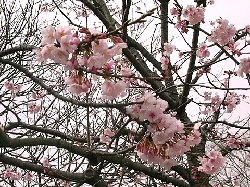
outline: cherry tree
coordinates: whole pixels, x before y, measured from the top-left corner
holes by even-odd
[[[167,186],[192,187],[249,186],[250,145],[249,140],[249,115],[246,110],[249,101],[248,92],[250,81],[249,73],[250,69],[249,44],[250,26],[246,25],[242,28],[238,28],[225,18],[210,19],[206,12],[216,6],[216,2],[203,0],[183,2],[176,0],[156,0],[151,2],[126,0],[118,1],[106,0],[51,0],[53,1],[1,2],[0,9],[1,22],[0,33],[0,90],[0,143],[1,151],[0,155],[1,171],[0,184],[6,186],[94,186],[98,187],[123,186]]]

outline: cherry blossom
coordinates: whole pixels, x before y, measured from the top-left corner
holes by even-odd
[[[215,3],[215,0],[209,0],[209,4],[212,5]]]
[[[164,42],[164,52],[163,53],[164,55],[169,57],[173,52],[174,48],[175,49],[177,48],[175,46],[171,44],[166,42],[165,44]]]
[[[62,36],[61,39],[60,46],[61,44],[61,49],[68,52],[72,52],[77,49],[77,45],[73,42],[73,39],[71,35],[64,35],[66,36]]]
[[[113,82],[106,79],[105,80],[105,81],[103,85],[102,84],[102,88],[103,98],[104,98],[112,100],[116,98],[122,94],[122,92],[124,92],[127,86],[128,85],[124,82],[123,81]]]
[[[50,167],[51,165],[51,164],[46,156],[45,158],[44,156],[42,163],[43,166],[46,167]]]
[[[243,77],[243,73],[244,73],[246,74],[250,72],[250,58],[242,58],[244,59],[240,59],[240,63],[239,68],[236,73],[238,74],[236,75]]]
[[[11,180],[19,180],[21,177],[21,173],[17,171],[14,171],[9,168],[5,169],[7,170],[2,171],[2,176],[3,178],[7,178]]]
[[[187,33],[189,30],[188,31],[187,26],[188,24],[186,20],[178,20],[174,27],[178,29],[181,29],[182,34],[183,33]]]
[[[28,110],[31,114],[34,113],[38,113],[41,109],[41,105],[35,102],[32,102],[28,104]]]
[[[30,172],[28,172],[23,176],[24,180],[31,181],[33,176]]]
[[[217,19],[216,22],[218,25],[217,27],[212,30],[211,35],[208,39],[210,42],[217,42],[222,45],[225,45],[232,39],[236,32],[234,25],[230,24],[230,26],[228,20],[222,19]]]
[[[182,13],[183,17],[187,18],[187,19],[191,25],[194,25],[200,22],[204,22],[204,13],[205,11],[203,7],[194,7],[193,5],[189,5],[184,9],[183,8]]]
[[[203,59],[210,56],[210,52],[209,52],[207,47],[206,44],[202,43],[199,45],[199,47],[196,54],[200,59],[202,62],[203,60]]]
[[[65,50],[61,48],[54,48],[51,52],[51,53],[53,56],[53,58],[56,63],[65,65],[68,60],[69,56],[69,53]]]
[[[199,160],[201,164],[201,165],[198,169],[198,171],[201,171],[206,173],[210,175],[211,175],[216,172],[218,172],[223,163],[224,163],[225,159],[220,152],[215,151],[211,151],[206,154],[206,157],[199,157],[198,161]]]
[[[43,35],[42,42],[41,40],[42,45],[49,44],[54,44],[55,40],[54,34],[55,32],[55,28],[53,26],[49,25],[48,26],[42,29],[41,31],[42,37]]]
[[[233,135],[228,132],[227,135],[227,145],[231,148],[233,149],[240,148],[241,144],[242,144],[240,140],[239,142],[239,138],[234,135]]]
[[[101,144],[102,143],[109,144],[110,140],[111,142],[111,137],[112,137],[116,134],[108,128],[106,128],[105,130],[104,128],[104,133],[99,136]]]
[[[170,11],[171,15],[178,15],[178,10],[174,7],[175,8],[171,8]]]
[[[169,105],[160,99],[156,99],[152,93],[148,92],[144,94],[144,98],[138,98],[138,101],[143,101],[143,104],[139,105],[135,105],[127,109],[127,111],[133,118],[137,118],[141,121],[148,120],[150,123],[148,127],[148,133],[137,143],[136,148],[137,154],[141,159],[150,163],[161,164],[161,166],[168,170],[174,165],[178,164],[174,159],[175,156],[181,155],[190,150],[190,148],[200,143],[201,139],[199,129],[200,124],[195,125],[192,131],[188,135],[184,135],[185,131],[184,126],[180,121],[173,117],[169,114],[164,114],[165,108]]]
[[[39,60],[43,60],[45,62],[49,59],[54,59],[54,55],[51,54],[51,52],[55,49],[57,48],[53,45],[55,44],[49,44],[45,45],[41,50],[39,54],[39,50],[34,51],[34,52],[38,52],[38,55],[42,56],[39,58]]]
[[[55,33],[54,31],[54,36],[58,42],[61,42],[61,38],[64,36],[68,36],[66,35],[72,36],[71,29],[69,26],[64,26],[64,27],[60,25],[59,24],[56,28]]]
[[[168,68],[169,63],[169,59],[165,57],[161,57],[160,62],[161,60],[161,66],[163,70],[167,70]]]
[[[65,77],[65,84],[69,85],[68,86],[68,90],[74,95],[80,95],[84,93],[88,92],[91,87],[91,84],[89,80],[87,79],[83,79],[83,77],[81,75],[73,74],[69,77]]]

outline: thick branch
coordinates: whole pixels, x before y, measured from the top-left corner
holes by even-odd
[[[123,49],[123,53],[125,54],[129,61],[133,63],[134,67],[138,70],[143,77],[159,77],[156,73],[152,72],[147,66],[145,62],[140,55],[134,48],[129,48],[131,49]],[[173,99],[172,99],[170,95],[172,93],[164,92],[160,92],[161,90],[165,88],[165,87],[160,81],[152,80],[149,79],[148,81],[149,83],[156,92],[157,93],[159,92],[158,96],[159,95],[161,99],[168,101],[169,104],[171,108],[175,108],[177,106],[177,102]]]
[[[35,125],[30,125],[26,123],[22,122],[9,122],[9,125],[5,127],[5,130],[11,130],[11,129],[19,127],[32,130],[39,132],[40,132],[53,135],[70,141],[76,141],[82,143],[87,143],[87,142],[86,138],[82,138],[68,135],[64,133],[60,132],[56,130],[46,128],[37,126]],[[99,142],[99,137],[95,137],[97,138],[94,138],[94,142]]]
[[[1,163],[6,164],[14,166],[21,168],[25,170],[25,169],[46,175],[49,177],[51,177],[69,181],[75,181],[81,183],[87,183],[94,186],[95,187],[107,187],[108,185],[107,183],[103,181],[100,177],[98,177],[96,173],[94,173],[90,176],[89,174],[88,176],[88,172],[82,173],[73,173],[69,172],[61,171],[57,169],[50,168],[46,168],[42,166],[30,162],[19,160],[21,159],[14,158],[0,154],[0,162],[3,162]]]
[[[35,46],[28,45],[24,44],[14,47],[11,48],[3,51],[0,51],[0,57],[3,57],[7,55],[15,53],[21,51],[31,51],[36,48],[35,47]]]
[[[34,146],[41,145],[54,146],[58,148],[62,148],[67,150],[70,152],[93,160],[93,159],[97,158],[101,160],[103,159],[106,160],[111,163],[116,164],[127,167],[136,171],[142,172],[149,176],[153,177],[162,181],[163,182],[171,183],[178,186],[183,187],[190,187],[188,184],[181,180],[176,179],[168,176],[163,173],[164,172],[159,172],[150,167],[145,166],[142,164],[135,162],[134,162],[129,159],[115,153],[110,153],[103,151],[93,151],[87,147],[81,146],[76,145],[60,139],[48,138],[26,138],[18,139],[20,138],[13,139],[9,138],[9,140],[7,144],[2,144],[4,143],[0,142],[0,147],[6,147],[17,148],[25,146]]]
[[[189,84],[191,83],[192,77],[194,72],[196,57],[196,53],[198,45],[199,31],[199,24],[198,24],[194,26],[194,28],[192,44],[191,56],[188,69],[186,75],[185,84],[183,90],[181,101],[181,103],[185,103],[187,101],[189,93],[191,88]]]

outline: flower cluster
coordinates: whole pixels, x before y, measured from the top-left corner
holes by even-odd
[[[173,53],[174,49],[176,49],[176,48],[175,46],[171,44],[166,42],[165,44],[164,42],[164,49],[163,53],[164,57],[161,57],[160,62],[161,60],[161,66],[163,70],[167,70],[168,69],[169,59],[168,57]]]
[[[103,85],[102,84],[102,88],[103,98],[106,98],[112,100],[118,97],[118,96],[122,96],[126,93],[124,93],[125,89],[129,86],[123,81],[121,81],[113,82],[109,80],[105,79],[105,81]]]
[[[167,170],[168,170],[173,166],[177,164],[174,158],[179,155],[181,155],[190,150],[190,147],[197,145],[201,139],[200,137],[199,126],[196,125],[192,130],[186,131],[184,129],[184,125],[178,120],[174,117],[169,114],[165,114],[164,112],[168,105],[166,101],[160,99],[156,99],[151,93],[146,93],[143,99],[138,99],[144,103],[140,105],[135,105],[127,109],[127,112],[134,118],[136,118],[142,121],[146,120],[150,123],[148,127],[148,134],[143,137],[141,141],[137,143],[136,148],[138,156],[143,160],[152,163],[159,164]]]
[[[217,27],[212,30],[211,34],[208,38],[210,42],[217,42],[222,45],[225,45],[232,39],[236,32],[234,25],[230,24],[230,26],[228,20],[222,19],[217,19],[216,22],[218,25]],[[213,22],[212,24],[214,24]]]
[[[28,105],[28,110],[31,114],[34,113],[38,113],[41,109],[41,105],[35,102],[30,102]]]
[[[6,179],[7,178],[11,180],[19,180],[21,177],[21,173],[16,171],[14,171],[9,168],[5,169],[7,170],[2,171],[1,176],[2,174],[2,178]]]
[[[18,84],[19,85],[15,85],[14,83],[7,81],[6,81],[4,85],[6,89],[11,91],[12,95],[12,98],[15,98],[16,97],[16,93],[21,90],[22,85]]]
[[[210,56],[210,52],[209,52],[206,44],[202,43],[199,45],[199,47],[196,54],[200,59],[200,61],[201,61],[205,60],[203,59]]]
[[[227,145],[231,148],[233,149],[240,148],[240,146],[241,146],[243,142],[239,141],[239,138],[234,135],[233,135],[228,132],[227,135]]]
[[[250,58],[244,58],[240,60],[241,62],[239,66],[239,68],[236,73],[238,74],[236,75],[243,77],[243,73],[247,74],[248,73],[250,72]]]
[[[198,167],[198,171],[200,171],[208,174],[211,175],[219,170],[223,163],[224,163],[225,159],[220,152],[215,151],[211,151],[207,153],[206,157],[199,157],[198,160],[200,161],[201,165],[202,166]]]
[[[4,170],[1,173],[1,177],[5,179],[16,180],[20,180],[22,176],[23,180],[30,181],[31,181],[33,176],[30,172],[26,172],[26,173],[22,175],[19,171],[13,171],[12,169],[8,168]]]
[[[196,7],[192,5],[188,5],[185,9],[182,10],[182,13],[183,17],[187,18],[187,19],[191,25],[194,25],[200,22],[204,22],[204,15],[205,9],[202,7]]]
[[[164,56],[168,56],[168,57],[172,54],[174,49],[176,49],[176,47],[175,46],[171,44],[166,42],[165,44],[164,42],[164,50],[163,54]]]
[[[102,143],[109,144],[110,140],[111,142],[111,137],[112,137],[116,134],[108,128],[106,128],[105,130],[104,128],[104,133],[99,136],[101,144]]]
[[[211,112],[214,112],[220,108],[220,106],[223,106],[223,109],[227,110],[225,112],[229,113],[233,111],[236,107],[236,105],[240,104],[240,97],[237,93],[233,92],[230,92],[226,94],[224,98],[222,98],[216,93],[212,98],[212,93],[210,92],[204,92],[204,101],[210,101],[210,103],[203,104],[205,105],[205,111],[204,109],[201,113],[205,115]]]
[[[179,20],[175,25],[174,27],[178,29],[182,29],[181,30],[182,33],[186,33],[190,30],[187,29],[188,21],[184,20]]]
[[[46,167],[50,167],[51,165],[47,157],[44,157],[42,163],[43,166]]]
[[[96,72],[98,71],[102,71],[106,73],[110,73],[112,68],[107,62],[115,56],[122,54],[122,49],[127,47],[127,44],[122,41],[121,38],[114,36],[108,36],[107,34],[91,29],[82,28],[78,31],[74,33],[72,32],[70,27],[66,26],[67,27],[58,26],[55,28],[50,25],[42,29],[41,33],[43,37],[42,40],[42,44],[43,46],[41,50],[37,49],[33,51],[37,53],[37,60],[41,62],[43,61],[45,62],[49,59],[53,60],[57,63],[65,66],[65,70],[69,70],[72,71],[70,77],[66,77],[65,81],[68,86],[70,92],[75,95],[80,95],[89,91],[91,84],[89,80],[83,70],[87,70]],[[111,46],[111,41],[113,42],[113,46]]]

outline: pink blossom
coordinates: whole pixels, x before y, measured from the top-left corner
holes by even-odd
[[[68,52],[61,48],[54,48],[51,52],[51,53],[53,56],[53,58],[56,63],[65,65],[68,60],[69,54]]]
[[[108,46],[107,39],[100,39],[97,41],[92,41],[91,43],[93,51],[93,54],[103,54],[103,53],[107,48],[108,50]]]
[[[103,65],[103,71],[106,73],[112,73],[112,68],[113,70],[112,66],[114,63],[114,62],[112,59],[110,60]]]
[[[72,84],[68,87],[68,90],[74,95],[81,95],[83,92],[82,86],[79,84],[74,83]]]
[[[111,37],[113,38],[111,38],[114,43],[124,43],[121,37],[113,36]]]
[[[41,105],[34,102],[32,102],[28,104],[28,111],[31,113],[38,113],[41,109]]]
[[[28,172],[23,176],[24,180],[31,181],[33,176],[30,172]]]
[[[77,45],[72,43],[71,40],[72,40],[72,36],[68,35],[64,35],[66,36],[62,36],[61,39],[60,46],[61,44],[61,49],[70,53],[77,49]]]
[[[111,139],[110,137],[103,134],[102,134],[99,136],[100,140],[101,143],[110,144],[108,143],[112,140]]]
[[[111,137],[115,135],[115,133],[108,128],[107,128],[105,129],[104,130],[104,134]]]
[[[46,157],[44,157],[42,163],[43,166],[46,167],[50,167],[51,165],[49,162],[48,158]]]
[[[127,86],[125,82],[121,81],[115,82],[117,83],[113,82],[109,81],[110,80],[105,79],[105,81],[103,85],[102,84],[102,89],[103,97],[108,99],[112,100],[116,98],[122,94],[122,92],[124,92]]]
[[[173,52],[174,48],[175,49],[177,48],[173,45],[171,45],[171,44],[166,42],[165,44],[164,42],[164,52],[163,53],[164,55],[169,57]]]
[[[202,60],[205,58],[210,56],[210,52],[208,50],[207,46],[203,43],[202,42],[199,46],[198,50],[197,51],[196,55]]]
[[[167,141],[168,141],[169,137],[168,134],[163,131],[164,132],[158,131],[156,132],[155,132],[152,138],[153,138],[153,141],[156,145],[163,144]]]
[[[211,175],[216,172],[218,172],[220,168],[223,164],[225,160],[225,159],[220,152],[215,151],[211,151],[207,153],[207,157],[199,157],[198,160],[200,161],[201,165],[197,170],[208,174]]]
[[[87,64],[87,65],[89,69],[93,69],[94,68],[99,69],[103,66],[106,61],[107,63],[107,59],[103,58],[103,56],[99,54],[95,54],[97,55],[93,55],[88,59]]]
[[[47,61],[44,59],[42,53],[41,55],[41,50],[39,49],[35,49],[31,50],[35,53],[36,53],[36,59],[38,62],[42,62],[45,61],[43,62]]]
[[[170,11],[171,15],[178,15],[178,12],[176,8],[171,8]]]
[[[88,29],[91,34],[95,36],[102,34],[101,32],[93,28],[90,28]]]
[[[205,91],[204,94],[204,100],[206,101],[211,100],[211,98],[212,92],[209,92]]]
[[[183,21],[178,21],[175,25],[174,27],[178,29],[182,29],[181,30],[182,33],[186,33],[190,30],[187,29],[187,24],[188,24],[186,20],[181,20]]]
[[[249,35],[250,33],[250,25],[246,25],[248,26],[245,26],[245,33],[246,31]]]
[[[71,186],[71,182],[70,181],[66,181],[60,180],[60,186],[65,187],[70,187]]]
[[[234,25],[230,24],[230,26],[228,20],[222,19],[217,19],[216,22],[218,25],[217,27],[213,29],[210,37],[208,37],[208,40],[211,42],[217,42],[222,45],[225,45],[232,39],[236,32]]]
[[[62,27],[64,26],[59,25],[56,27],[56,31],[54,32],[54,36],[58,42],[61,42],[61,38],[64,36],[68,35],[72,36],[71,32],[71,28],[68,26]]]
[[[42,29],[41,31],[42,37],[43,35],[42,42],[41,40],[42,45],[49,44],[54,44],[55,39],[54,35],[55,31],[55,28],[50,25],[48,25],[48,26]]]
[[[150,92],[146,92],[144,95],[144,101],[143,105],[147,107],[150,106],[150,107],[155,104],[156,104],[156,99],[154,95]]]
[[[161,111],[157,110],[156,107],[152,107],[152,109],[148,109],[145,114],[145,118],[149,121],[152,122],[156,122],[157,118],[158,120],[160,116],[158,115],[161,114]]]
[[[161,57],[160,62],[161,60],[161,66],[163,70],[167,70],[168,68],[169,63],[169,59],[165,57]]]
[[[239,138],[234,135],[231,135],[229,132],[227,135],[227,144],[230,148],[235,149],[236,148],[240,148],[240,146],[241,142],[237,139]]]
[[[130,76],[131,74],[131,69],[129,68],[121,68],[121,74],[124,76]]]
[[[21,176],[21,173],[19,172],[12,172],[12,175],[10,176],[10,180],[20,180]]]
[[[250,59],[249,57],[247,58],[240,59],[241,62],[240,63],[239,68],[236,73],[238,74],[236,75],[243,77],[243,73],[247,74],[248,73],[250,72]]]
[[[83,79],[80,77],[77,76],[79,75],[75,75],[70,77],[65,77],[65,82],[68,86],[69,84],[68,90],[74,95],[80,95],[84,93],[88,92],[91,87],[91,84],[88,79]]]
[[[13,172],[10,168],[8,168],[2,172],[2,177],[5,178],[10,178],[12,176]]]
[[[77,37],[73,37],[70,41],[70,45],[79,45],[81,42],[79,38]]]
[[[215,3],[215,0],[209,0],[209,4],[212,5]]]
[[[111,137],[112,137],[116,134],[108,128],[106,128],[105,130],[104,128],[104,133],[99,136],[101,144],[102,143],[110,144],[108,143],[111,141]]]
[[[91,87],[91,84],[89,80],[87,79],[86,79],[82,81],[82,86],[81,84],[83,92],[88,92]]]
[[[127,46],[128,48],[127,43],[117,43],[113,46],[112,50],[113,48],[113,52],[114,56],[117,55],[118,55],[122,54],[122,50],[123,48],[127,48]]]
[[[246,155],[246,160],[249,161],[250,161],[250,152],[247,152]]]
[[[14,83],[12,83],[8,81],[6,81],[4,85],[6,89],[14,91],[16,89]]]
[[[88,59],[86,58],[88,57],[85,56],[81,57],[78,61],[79,65],[86,66],[87,64]]]
[[[204,15],[205,9],[202,7],[194,7],[193,5],[189,5],[184,9],[183,9],[182,13],[183,17],[187,18],[187,19],[191,25],[194,25],[200,22],[204,22]]]
[[[48,44],[44,46],[41,51],[40,55],[41,55],[44,62],[48,61],[46,60],[49,59],[54,59],[54,55],[51,54],[51,52],[55,49],[57,48],[53,45],[55,44]]]
[[[70,61],[67,61],[64,67],[64,68],[67,72],[69,70],[70,71],[74,70],[74,63],[73,65],[72,61],[68,60]]]

